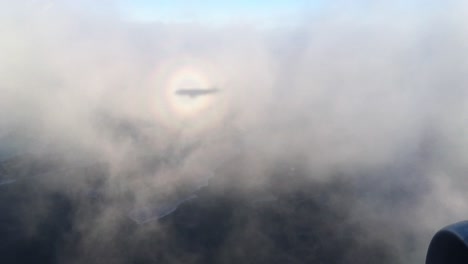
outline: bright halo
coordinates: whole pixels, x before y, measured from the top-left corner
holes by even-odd
[[[156,91],[155,98],[151,99],[155,108],[157,121],[161,124],[172,129],[190,129],[190,131],[204,131],[213,127],[219,122],[223,115],[225,107],[223,96],[223,91],[215,94],[208,94],[190,97],[176,93],[178,90],[191,89],[209,89],[218,88],[218,84],[213,78],[218,75],[214,75],[212,68],[198,61],[188,60],[182,62],[174,63],[166,63],[156,70],[156,74],[151,77],[149,85]]]
[[[199,96],[195,98],[192,98],[188,96],[182,96],[175,93],[181,89],[206,89],[214,86],[201,73],[190,67],[186,67],[177,71],[171,76],[166,89],[166,99],[168,100],[173,112],[181,118],[188,118],[193,117],[202,112],[212,104],[215,98],[211,95],[203,96]]]

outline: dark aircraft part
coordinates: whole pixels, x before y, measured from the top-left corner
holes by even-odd
[[[180,89],[175,91],[175,95],[176,94],[180,96],[187,96],[191,98],[195,98],[199,96],[201,96],[213,94],[217,93],[220,91],[216,88],[212,88],[214,89]]]
[[[446,227],[437,232],[431,241],[426,258],[426,264],[464,264],[468,263],[468,221],[465,221],[453,224]]]

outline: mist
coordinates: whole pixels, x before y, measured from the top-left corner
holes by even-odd
[[[414,4],[333,1],[317,11],[304,9],[296,14],[297,23],[278,23],[260,26],[240,18],[221,24],[130,20],[112,2],[28,1],[14,4],[0,0],[0,99],[0,179],[6,183],[0,185],[1,233],[11,238],[0,246],[8,262],[24,252],[36,252],[48,263],[227,263],[231,262],[274,263],[423,263],[431,236],[441,227],[466,218],[468,208],[465,177],[468,140],[466,134],[468,83],[466,5],[460,2]],[[190,196],[176,207],[165,207],[168,215],[159,220],[141,224],[132,222],[132,212],[173,202]],[[176,89],[219,88],[218,93],[193,99],[177,96]],[[32,262],[24,256],[21,263]]]

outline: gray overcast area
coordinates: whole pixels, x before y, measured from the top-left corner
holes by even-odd
[[[83,2],[83,9],[54,0],[42,9],[39,1],[0,1],[0,229],[0,236],[10,238],[0,244],[0,263],[34,263],[25,251],[49,263],[423,263],[430,238],[442,226],[468,218],[468,173],[468,6],[462,1],[451,1],[425,8],[395,6],[389,1],[376,1],[364,10],[354,9],[348,1],[339,1],[320,12],[302,13],[297,25],[258,28],[241,22],[217,26],[198,24],[133,22],[122,18],[117,9],[89,1]],[[193,96],[181,96],[176,92],[184,89],[215,89],[219,92]],[[161,219],[140,225],[135,223],[157,218],[150,212],[161,212]]]

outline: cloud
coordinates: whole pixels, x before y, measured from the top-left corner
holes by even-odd
[[[381,3],[345,9],[345,1],[339,1],[295,27],[259,28],[241,22],[217,27],[190,24],[138,23],[123,19],[114,7],[106,11],[102,4],[58,2],[41,10],[40,0],[8,5],[11,14],[0,19],[0,140],[3,150],[31,153],[25,163],[11,163],[11,170],[26,175],[36,174],[32,168],[54,168],[51,173],[30,180],[39,187],[39,194],[25,186],[29,198],[39,196],[37,214],[20,212],[28,226],[39,226],[55,210],[71,207],[82,209],[70,214],[70,232],[75,236],[60,253],[67,260],[93,249],[90,258],[107,255],[112,259],[130,242],[152,246],[150,234],[161,243],[158,250],[165,257],[197,262],[216,251],[218,259],[232,257],[240,258],[251,251],[240,244],[252,236],[265,246],[257,248],[267,256],[275,247],[282,248],[269,230],[254,231],[269,220],[246,209],[235,216],[233,212],[248,203],[242,198],[274,193],[276,205],[265,211],[281,218],[292,237],[298,226],[304,226],[313,237],[322,239],[321,231],[334,232],[341,223],[357,233],[331,236],[345,247],[349,241],[387,255],[389,262],[422,261],[430,236],[437,228],[465,217],[464,166],[468,142],[464,132],[466,105],[466,29],[464,23],[465,5],[455,2],[436,8],[415,5],[410,7]],[[179,208],[180,213],[172,222],[131,229],[126,239],[122,235],[125,215],[131,208],[164,202],[187,194],[208,177],[210,182],[208,198],[219,199],[219,205],[202,196]],[[208,228],[217,218],[232,225],[221,227],[223,239],[212,233],[205,236],[224,245],[198,254],[186,250],[190,239],[181,235],[179,221]],[[219,87],[220,93],[196,102],[178,98],[173,89],[186,84]],[[309,260],[325,260],[328,246],[320,243],[307,254]],[[361,247],[341,252],[344,259],[362,256]],[[295,213],[316,224],[317,229],[312,230],[295,217]],[[87,202],[90,192],[100,193],[97,205]],[[199,216],[192,208],[197,208],[211,220]],[[236,234],[228,231],[243,227],[247,230]],[[307,210],[300,211],[299,201],[305,201]],[[314,203],[319,207],[317,216],[313,213]],[[171,243],[178,246],[172,251],[167,251]],[[281,258],[292,258],[286,253]]]

